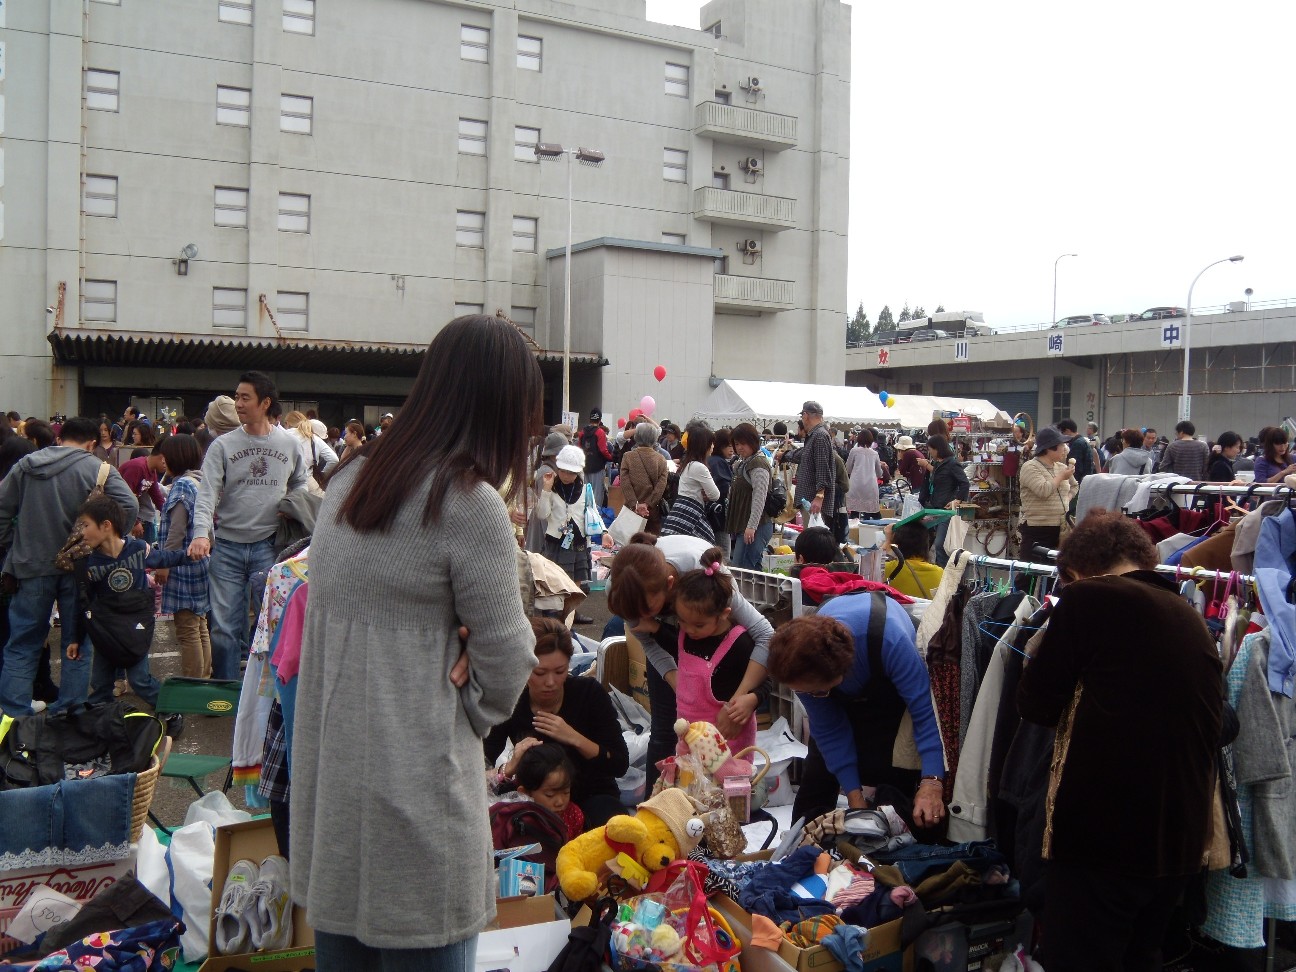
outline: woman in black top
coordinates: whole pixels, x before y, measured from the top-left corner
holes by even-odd
[[[630,759],[613,705],[598,680],[569,676],[568,667],[573,650],[570,632],[558,621],[547,618],[533,618],[538,662],[510,718],[492,730],[485,742],[485,757],[492,766],[511,739],[514,745],[512,756],[503,769],[504,776],[512,776],[518,760],[527,749],[547,741],[562,745],[577,772],[572,784],[571,798],[583,811],[586,830],[604,825],[611,816],[623,812],[617,780],[627,772]]]
[[[1243,443],[1240,435],[1232,431],[1226,431],[1220,435],[1215,447],[1211,453],[1207,469],[1206,482],[1231,483],[1235,478],[1233,462],[1241,452]]]

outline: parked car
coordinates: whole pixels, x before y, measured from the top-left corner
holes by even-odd
[[[931,341],[950,338],[949,332],[937,329],[926,328],[912,332],[912,337],[912,342]]]
[[[1141,321],[1156,320],[1183,317],[1187,316],[1186,308],[1167,306],[1149,308],[1133,319]]]
[[[1103,325],[1111,323],[1110,319],[1104,314],[1094,313],[1095,314],[1074,315],[1058,321],[1054,327],[1062,327],[1092,325]]]

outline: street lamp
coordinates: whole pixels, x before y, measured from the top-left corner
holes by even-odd
[[[1191,403],[1189,392],[1190,338],[1190,330],[1192,315],[1192,293],[1196,283],[1205,272],[1212,267],[1225,262],[1239,263],[1245,258],[1241,255],[1236,255],[1218,260],[1203,268],[1194,279],[1189,288],[1186,307],[1186,314],[1183,332],[1183,349],[1184,353],[1182,394],[1179,405],[1179,421],[1186,421],[1190,419]]]
[[[1053,277],[1053,303],[1051,324],[1056,327],[1057,321],[1056,307],[1057,287],[1057,272],[1058,264],[1062,258],[1069,257],[1077,257],[1079,254],[1070,253],[1060,255],[1055,259]]]
[[[592,167],[598,167],[606,158],[602,152],[582,147],[569,149],[555,143],[537,143],[534,152],[539,161],[554,161],[563,156],[567,157],[567,190],[568,220],[564,272],[564,325],[562,415],[564,422],[570,405],[571,282],[573,185],[572,176],[573,160]]]

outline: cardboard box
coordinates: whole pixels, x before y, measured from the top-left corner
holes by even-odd
[[[633,632],[626,630],[629,693],[645,710],[652,711],[647,687],[647,661],[645,652],[641,644]]]
[[[761,570],[765,573],[789,575],[795,563],[795,554],[767,554],[762,555],[762,565]]]
[[[212,912],[209,941],[215,943],[215,914],[220,902],[229,870],[238,860],[247,859],[258,863],[279,852],[272,823],[266,818],[216,827],[212,888]],[[305,910],[294,904],[292,908],[293,937],[290,947],[282,950],[256,952],[226,956],[213,954],[200,966],[200,972],[226,972],[230,970],[252,968],[260,972],[298,972],[316,967],[313,931],[306,922]]]
[[[952,922],[930,928],[919,936],[913,947],[916,958],[924,961],[924,967],[937,972],[977,972],[985,967],[985,960],[991,956],[1014,950],[1017,946],[1030,944],[1033,928],[1033,919],[1027,911],[1012,918],[999,921],[965,922]]]
[[[498,899],[496,919],[479,935],[476,954],[476,972],[503,970],[510,972],[545,972],[567,943],[572,923],[559,915],[554,895],[541,896]]]
[[[118,861],[73,867],[42,867],[27,869],[18,869],[0,872],[0,933],[4,932],[10,921],[20,911],[35,887],[44,885],[78,901],[87,902],[135,868],[136,855],[133,849],[129,856]]]
[[[901,919],[893,921],[869,930],[863,959],[862,972],[912,972],[913,949],[902,949],[900,935]],[[802,949],[784,940],[778,951],[778,957],[796,972],[844,972],[844,965],[836,959],[828,949],[822,946]],[[744,944],[750,940],[751,916],[735,902],[723,895],[716,895],[710,902],[724,914]]]

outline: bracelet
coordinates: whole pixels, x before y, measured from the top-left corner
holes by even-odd
[[[942,778],[935,776],[928,776],[920,778],[919,782],[919,786],[926,785],[935,785],[943,788],[944,784],[944,780]]]

